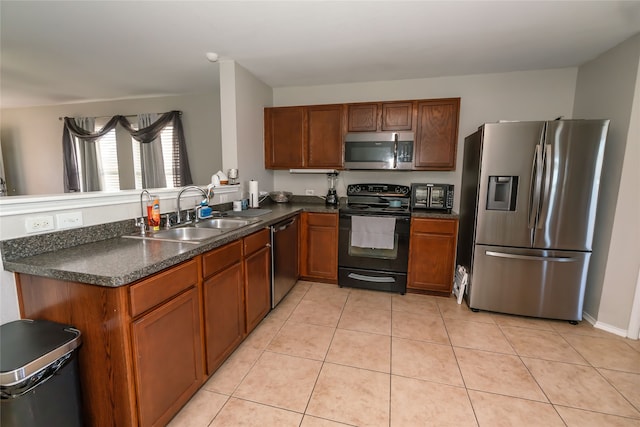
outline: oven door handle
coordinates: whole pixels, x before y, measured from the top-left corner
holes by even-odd
[[[400,223],[401,224],[410,224],[411,218],[412,217],[398,217],[390,216],[396,219],[396,224]],[[361,215],[353,214],[339,214],[339,218],[342,218],[350,220],[354,216],[361,216]],[[374,216],[379,217],[381,216],[371,215],[370,216]],[[343,228],[347,228],[346,226],[344,227],[340,227]],[[369,215],[362,215],[363,216],[367,216]],[[349,228],[350,231],[350,225],[348,228]]]
[[[395,279],[392,277],[384,277],[368,276],[355,273],[349,273],[347,277],[357,280],[369,282],[384,283],[394,283]]]

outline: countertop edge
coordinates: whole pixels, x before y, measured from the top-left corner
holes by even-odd
[[[88,271],[76,271],[72,269],[63,267],[65,255],[72,251],[80,251],[84,246],[93,245],[91,249],[104,251],[117,250],[109,247],[117,244],[118,240],[126,239],[121,236],[113,237],[95,242],[81,244],[73,247],[47,253],[15,259],[5,259],[2,266],[7,271],[87,284],[108,287],[118,287],[134,283],[156,273],[186,261],[209,251],[246,236],[302,212],[329,213],[339,213],[338,209],[329,207],[319,204],[284,204],[282,205],[271,205],[272,212],[262,216],[259,223],[230,232],[218,237],[196,244],[192,243],[158,242],[169,254],[155,260],[146,265],[140,265],[130,271],[113,275],[92,273]],[[413,212],[411,218],[458,219],[457,213]],[[135,239],[127,239],[132,244]],[[140,240],[140,244],[145,241]]]

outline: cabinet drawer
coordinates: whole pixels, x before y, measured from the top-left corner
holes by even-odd
[[[320,213],[307,213],[307,224],[311,226],[324,226],[333,227],[337,226],[337,214],[327,213],[328,214]]]
[[[244,245],[244,256],[247,256],[260,249],[270,243],[270,229],[264,229],[248,236],[243,239]]]
[[[197,283],[197,261],[194,259],[180,265],[159,273],[150,278],[131,286],[130,289],[131,314],[134,317],[167,300],[193,285]]]
[[[454,234],[456,230],[457,222],[456,220],[440,219],[413,219],[412,221],[411,228],[412,232],[432,233],[439,234]]]
[[[242,246],[240,240],[234,242],[206,253],[203,257],[203,276],[205,279],[233,264],[240,261],[242,254]]]

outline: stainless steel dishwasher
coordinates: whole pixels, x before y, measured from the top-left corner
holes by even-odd
[[[294,216],[276,224],[271,227],[272,261],[272,285],[271,300],[273,309],[279,303],[295,284],[299,276],[298,247],[299,223],[298,216]]]

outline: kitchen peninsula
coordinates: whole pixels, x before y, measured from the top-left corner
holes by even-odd
[[[86,426],[148,425],[164,425],[172,418],[250,331],[244,316],[250,318],[252,313],[266,314],[270,306],[256,307],[254,294],[269,292],[270,257],[261,257],[262,263],[249,261],[260,248],[268,245],[268,226],[302,211],[328,211],[323,204],[270,206],[271,212],[260,217],[262,221],[198,244],[125,238],[121,236],[134,231],[133,220],[11,240],[2,241],[4,269],[15,272],[22,318],[45,319],[76,326],[83,334],[83,345],[78,352]],[[212,302],[233,310],[223,331],[219,330],[220,314],[209,307]],[[88,235],[100,240],[76,245]],[[228,332],[235,336],[228,340]]]
[[[133,220],[11,240],[1,242],[5,269],[16,273],[22,318],[46,319],[73,325],[82,331],[84,343],[78,353],[87,425],[162,425],[169,421],[246,337],[269,310],[263,301],[268,260],[255,255],[268,244],[267,227],[289,217],[300,215],[337,217],[337,210],[320,203],[269,204],[270,213],[260,216],[260,222],[196,244],[126,238],[122,236],[133,231]],[[302,274],[310,275],[307,266],[319,265],[319,260],[310,260],[315,256],[324,256],[313,243],[321,231],[338,233],[330,227],[310,233],[303,228],[300,245]],[[420,213],[415,219],[457,221],[457,215]],[[83,242],[81,235],[88,233],[99,241]],[[336,283],[329,273],[323,281]],[[307,243],[316,249],[309,252]]]

